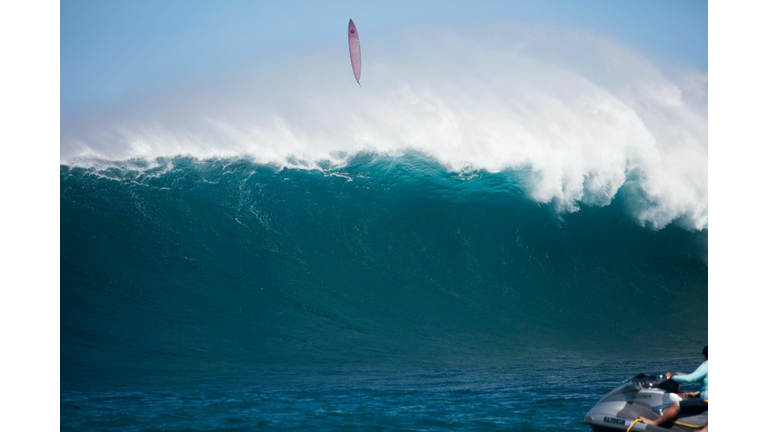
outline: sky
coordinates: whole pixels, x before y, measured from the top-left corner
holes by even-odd
[[[624,0],[472,1],[401,1],[379,2],[349,1],[252,1],[230,0],[218,2],[194,0],[62,0],[61,7],[61,107],[64,113],[110,106],[141,92],[155,92],[178,84],[199,82],[211,76],[251,66],[266,54],[282,53],[287,56],[294,52],[333,46],[346,51],[346,26],[349,18],[353,18],[361,31],[363,47],[374,40],[385,40],[389,34],[410,28],[437,26],[456,27],[478,23],[538,24],[583,29],[608,36],[645,54],[707,70],[707,2],[703,0]]]

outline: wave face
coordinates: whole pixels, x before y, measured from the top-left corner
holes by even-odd
[[[673,225],[661,230],[644,229],[630,215],[638,197],[629,178],[609,206],[588,206],[575,213],[559,212],[554,206],[538,204],[526,194],[528,172],[518,171],[453,173],[423,154],[412,153],[397,157],[369,154],[354,155],[345,165],[315,170],[280,168],[239,159],[207,160],[180,157],[149,162],[137,160],[92,168],[61,165],[60,172],[61,226],[61,379],[64,384],[113,381],[244,378],[266,370],[420,364],[424,362],[483,362],[538,361],[553,352],[592,356],[640,356],[654,347],[699,347],[707,337],[707,231],[691,231]]]

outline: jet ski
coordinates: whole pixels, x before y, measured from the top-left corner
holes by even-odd
[[[639,374],[627,380],[603,397],[585,416],[584,423],[590,426],[596,432],[622,431],[637,432],[645,431],[649,432],[678,431],[689,432],[699,430],[707,424],[708,418],[707,412],[695,415],[688,415],[682,414],[674,423],[658,426],[648,425],[638,420],[639,416],[651,419],[657,419],[667,407],[683,399],[678,394],[680,385],[674,381],[666,379],[664,375],[651,375]]]

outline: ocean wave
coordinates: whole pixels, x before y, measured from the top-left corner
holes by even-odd
[[[260,164],[317,169],[324,164],[343,165],[360,152],[391,156],[417,151],[437,161],[451,172],[528,171],[526,195],[537,203],[551,203],[562,212],[575,212],[585,205],[604,206],[612,202],[621,188],[636,190],[637,199],[630,212],[639,223],[658,230],[674,222],[692,229],[703,230],[708,224],[707,147],[707,73],[649,59],[605,37],[571,30],[514,26],[457,31],[433,29],[416,30],[385,40],[373,40],[365,45],[363,87],[349,85],[348,61],[334,51],[274,60],[226,83],[217,82],[145,96],[103,113],[62,117],[61,162],[66,165],[89,165],[92,161],[170,158],[181,155],[199,159],[246,158]]]
[[[635,202],[630,190],[621,188],[608,206],[584,206],[580,212],[563,213],[528,198],[525,173],[476,171],[456,173],[420,153],[394,158],[369,153],[352,156],[341,168],[326,164],[315,170],[259,164],[243,159],[202,160],[191,158],[136,160],[93,167],[61,166],[61,357],[63,382],[147,379],[160,382],[178,377],[242,377],[266,368],[418,363],[437,359],[503,361],[554,347],[563,352],[615,353],[622,347],[638,356],[636,347],[654,343],[656,336],[673,327],[680,340],[698,340],[706,335],[707,231],[688,231],[672,225],[661,231],[648,230],[631,221],[625,207]]]

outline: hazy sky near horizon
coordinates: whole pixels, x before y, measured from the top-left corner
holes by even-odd
[[[513,23],[573,28],[606,36],[647,56],[707,71],[707,2],[699,0],[549,1],[397,1],[376,4],[358,1],[252,1],[228,0],[223,2],[167,0],[115,0],[107,2],[92,0],[64,0],[61,5],[61,106],[63,113],[95,110],[119,104],[135,95],[156,93],[181,84],[197,82],[257,65],[262,57],[273,61],[335,47],[346,53],[346,24],[353,17],[361,32],[364,61],[366,42],[386,40],[389,34],[420,27],[440,27],[449,28],[473,25]]]

